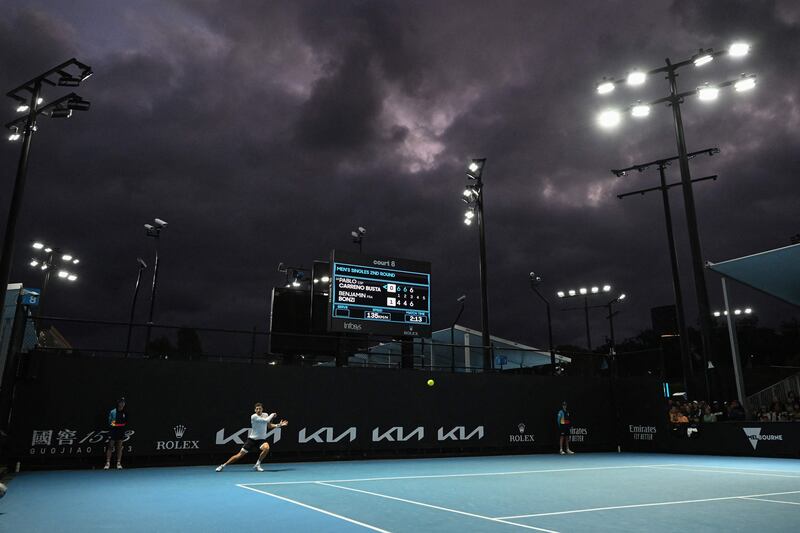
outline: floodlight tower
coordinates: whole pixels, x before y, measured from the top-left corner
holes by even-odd
[[[16,102],[16,112],[25,114],[4,125],[11,133],[8,138],[11,142],[23,139],[11,200],[0,257],[0,302],[4,300],[9,280],[13,251],[16,227],[23,199],[32,135],[37,129],[37,117],[44,116],[55,118],[70,118],[73,110],[84,111],[89,109],[90,103],[75,93],[71,93],[45,105],[42,93],[42,85],[69,87],[75,87],[92,75],[92,68],[72,58],[8,92],[7,96]]]
[[[351,231],[351,235],[354,243],[358,244],[359,248],[359,253],[362,253],[362,245],[363,239],[367,231],[365,227],[359,226],[357,230]]]
[[[598,94],[606,95],[614,91],[617,86],[623,84],[634,87],[644,84],[649,75],[666,74],[670,89],[669,95],[646,103],[639,101],[629,107],[631,114],[634,118],[643,118],[649,116],[652,106],[665,103],[672,108],[674,127],[679,159],[683,194],[689,234],[689,240],[701,331],[704,370],[706,374],[706,400],[710,399],[711,393],[708,383],[708,364],[713,357],[711,316],[706,283],[704,275],[704,266],[697,222],[697,218],[680,104],[689,96],[697,95],[698,99],[705,102],[716,100],[722,87],[731,87],[739,93],[754,89],[756,82],[755,75],[743,74],[738,78],[718,84],[704,84],[690,91],[679,92],[677,85],[677,70],[687,66],[701,67],[724,55],[735,58],[743,57],[749,53],[751,47],[745,42],[734,42],[727,50],[701,49],[690,58],[674,63],[667,58],[665,66],[648,71],[632,70],[625,79],[604,79],[597,87]],[[598,115],[598,123],[604,127],[615,127],[621,122],[622,116],[618,110],[606,109]]]
[[[145,353],[149,353],[149,346],[151,335],[151,330],[152,326],[158,279],[159,265],[159,254],[160,234],[163,229],[167,227],[168,223],[161,219],[155,218],[153,224],[148,223],[144,224],[147,236],[153,238],[155,243],[154,268],[151,292],[151,298],[147,325],[145,343]]]
[[[482,340],[483,350],[483,367],[485,371],[493,369],[493,361],[491,355],[491,338],[489,328],[489,320],[485,234],[484,201],[484,196],[482,176],[486,161],[485,157],[477,159],[472,159],[468,166],[467,181],[462,200],[467,204],[468,208],[465,214],[464,224],[471,225],[473,220],[477,220],[479,235],[479,266],[480,272],[481,294]]]

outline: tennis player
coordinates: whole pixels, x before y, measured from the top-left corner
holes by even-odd
[[[220,472],[228,465],[237,461],[243,457],[248,453],[257,449],[261,451],[253,469],[259,472],[263,472],[261,465],[262,461],[270,451],[269,443],[266,441],[268,429],[273,429],[279,427],[285,427],[288,423],[285,419],[276,424],[270,422],[275,417],[275,413],[267,414],[263,412],[263,405],[260,403],[255,403],[255,412],[251,416],[251,428],[248,434],[248,438],[239,452],[231,457],[223,464],[217,467],[215,471]]]
[[[563,400],[561,410],[559,410],[557,417],[557,423],[559,428],[560,438],[560,455],[569,454],[575,454],[569,447],[570,433],[571,423],[568,409],[567,402]]]

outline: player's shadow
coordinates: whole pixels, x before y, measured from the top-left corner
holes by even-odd
[[[276,468],[272,469],[268,468],[263,469],[267,472],[280,472],[291,471],[296,470],[293,468]]]

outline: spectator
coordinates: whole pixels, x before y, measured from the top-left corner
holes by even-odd
[[[728,420],[746,420],[745,411],[742,407],[737,400],[733,400],[729,403],[728,410]]]
[[[702,420],[705,423],[716,422],[717,420],[717,416],[712,411],[710,406],[706,405],[704,409]]]

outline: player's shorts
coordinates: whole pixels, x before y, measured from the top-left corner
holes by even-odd
[[[559,430],[560,436],[570,436],[570,425],[559,425]]]
[[[111,427],[108,434],[107,441],[120,441],[125,439],[125,426],[119,427]]]
[[[266,442],[266,439],[253,439],[248,437],[243,446],[241,450],[247,453],[261,449],[259,448]]]

